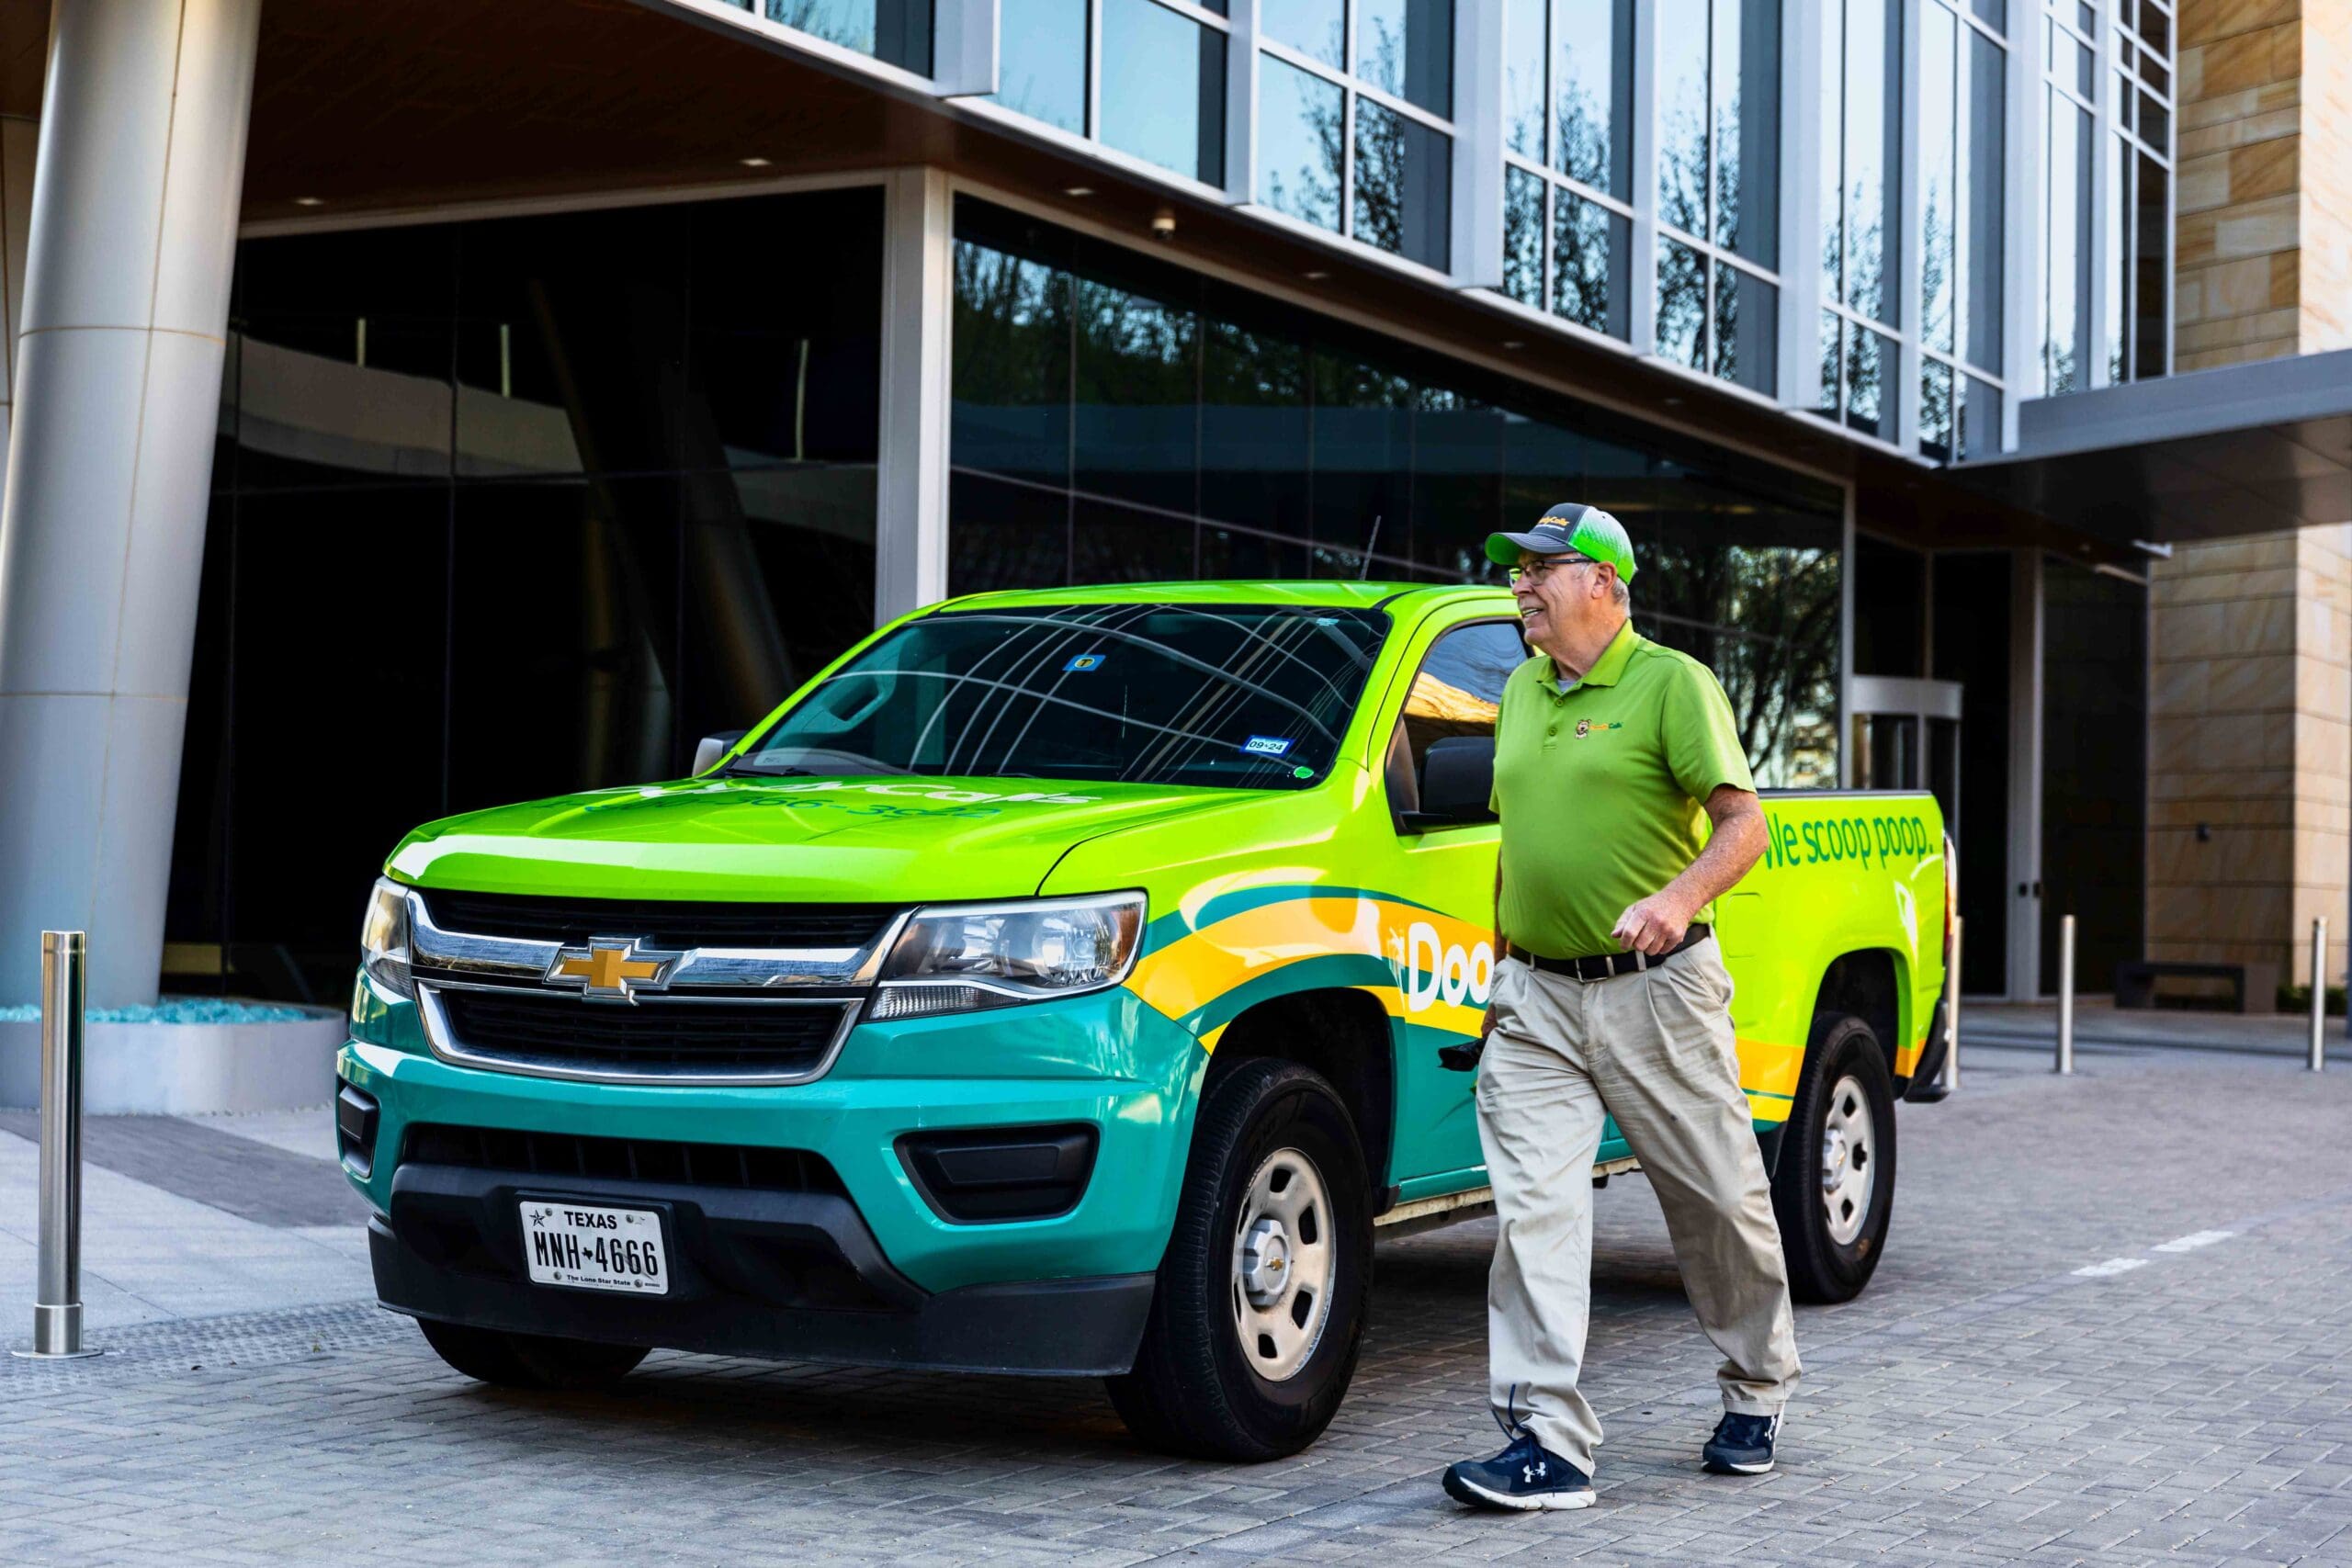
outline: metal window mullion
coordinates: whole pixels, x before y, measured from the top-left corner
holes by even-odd
[[[1657,339],[1657,131],[1655,124],[1657,17],[1655,5],[1636,5],[1634,9],[1631,184],[1635,210],[1630,231],[1628,324],[1630,345],[1636,355],[1655,355]]]
[[[1555,205],[1561,195],[1560,189],[1547,179],[1543,185],[1543,201],[1540,219],[1542,229],[1540,246],[1539,289],[1538,309],[1549,312],[1554,299],[1554,267],[1553,239],[1555,220]]]
[[[1258,152],[1259,44],[1258,25],[1260,0],[1228,0],[1231,13],[1227,64],[1227,130],[1225,190],[1228,200],[1238,205],[1255,200]]]
[[[939,0],[935,24],[934,88],[941,97],[988,96],[998,92],[1001,63],[1001,0]]]
[[[1230,31],[1230,17],[1220,15],[1198,4],[1196,0],[1153,0],[1153,3],[1176,14],[1220,31]]]
[[[1897,278],[1895,444],[1906,452],[1916,452],[1920,423],[1920,345],[1925,340],[1924,304],[1924,136],[1919,116],[1926,28],[1916,10],[1906,8],[1903,15],[1899,95],[1895,107],[1902,127],[1898,158],[1898,186],[1904,197],[1896,218],[1902,258]],[[1955,102],[1954,122],[1957,126],[1959,107]]]
[[[2003,355],[2006,378],[2022,393],[2039,384],[2047,304],[2044,248],[2048,197],[2044,66],[2045,28],[2030,26],[2019,28],[2007,54],[2007,105],[2006,188],[2016,195],[2005,213]],[[2004,396],[2000,448],[2011,451],[2017,445],[2018,397]]]
[[[1781,258],[1783,280],[1779,296],[1780,356],[1777,383],[1784,405],[1817,409],[1820,397],[1820,228],[1818,173],[1822,116],[1819,108],[1824,61],[1813,43],[1821,37],[1822,6],[1836,0],[1792,0],[1783,9],[1781,78]]]
[[[1315,75],[1334,85],[1346,86],[1351,84],[1346,73],[1261,30],[1256,33],[1256,46],[1264,52],[1285,63]]]
[[[1452,138],[1453,177],[1449,269],[1457,286],[1500,288],[1504,272],[1503,226],[1505,211],[1504,30],[1500,6],[1468,5],[1454,10],[1454,132]]]
[[[2085,386],[2094,389],[2109,385],[2110,346],[2104,340],[2110,318],[2117,257],[2109,254],[2108,215],[2118,197],[2111,165],[2119,164],[2129,142],[2118,150],[2120,96],[2131,88],[2118,74],[2114,45],[2117,30],[2110,25],[2099,27],[2092,46],[2096,85],[2091,109],[2093,152],[2090,173],[2092,224],[2084,241],[2091,259],[2089,290],[2082,305],[2094,325],[2095,350],[2086,369]],[[2128,360],[2129,294],[2114,317],[2121,340],[2112,347]],[[2114,241],[2128,253],[2131,244],[2123,231],[2124,212],[2115,205]]]
[[[1088,21],[1086,100],[1084,134],[1091,140],[1100,140],[1100,107],[1102,17],[1102,11],[1103,0],[1087,0]]]

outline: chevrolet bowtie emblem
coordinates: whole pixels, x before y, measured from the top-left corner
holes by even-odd
[[[636,938],[594,938],[586,945],[562,947],[542,978],[548,986],[579,988],[589,998],[633,1001],[638,991],[657,991],[666,987],[669,974],[684,953],[674,951],[654,951],[640,947]]]

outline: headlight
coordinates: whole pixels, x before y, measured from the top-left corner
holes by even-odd
[[[405,999],[414,999],[411,970],[411,924],[407,889],[387,879],[379,878],[371,891],[361,934],[361,969],[384,993]]]
[[[998,1007],[1103,988],[1122,982],[1133,966],[1144,921],[1146,897],[1138,892],[1082,898],[1035,899],[991,905],[937,907],[920,909],[909,919],[885,960],[869,1015],[878,1021]]]

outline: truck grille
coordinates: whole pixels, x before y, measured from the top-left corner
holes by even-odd
[[[647,999],[635,1005],[603,1005],[560,994],[541,994],[517,987],[479,990],[451,987],[432,993],[447,1018],[449,1046],[457,1056],[489,1066],[600,1077],[694,1078],[711,1077],[786,1079],[815,1075],[825,1062],[859,1002],[835,997],[797,1005],[771,1000],[741,1003]]]
[[[602,935],[628,934],[659,948],[862,948],[878,937],[901,907],[887,903],[786,904],[548,897],[434,890],[422,894],[434,923],[445,931],[574,944]]]
[[[699,1144],[518,1131],[422,1122],[407,1130],[402,1162],[539,1176],[604,1178],[763,1191],[845,1195],[840,1178],[824,1157],[808,1151],[750,1145]]]

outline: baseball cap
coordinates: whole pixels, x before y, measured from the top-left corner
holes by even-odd
[[[1606,511],[1581,503],[1565,502],[1551,507],[1529,532],[1498,532],[1487,538],[1486,556],[1497,565],[1516,566],[1521,551],[1545,556],[1573,551],[1614,567],[1621,581],[1630,583],[1636,570],[1630,539],[1622,524]]]

